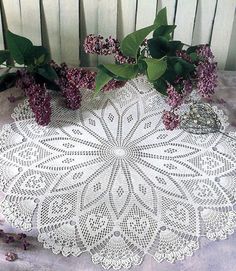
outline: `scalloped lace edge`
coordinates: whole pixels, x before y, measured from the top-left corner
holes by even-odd
[[[16,217],[12,211],[11,211],[9,207],[7,207],[7,208],[3,205],[8,205],[7,201],[4,196],[4,198],[0,203],[0,210],[2,214],[3,214],[6,221],[10,224],[17,228],[21,229],[23,231],[31,231],[32,229],[32,223],[30,222],[26,222],[24,217]],[[4,209],[3,207],[4,206]]]
[[[29,105],[28,101],[26,98],[23,102],[18,104],[14,109],[13,114],[12,112],[11,116],[14,121],[19,121],[31,119],[34,117],[33,113],[30,108]]]
[[[221,229],[216,235],[212,235],[210,232],[205,235],[199,236],[196,241],[192,241],[186,246],[180,250],[176,252],[172,252],[165,254],[156,253],[153,255],[147,252],[142,256],[137,255],[124,260],[121,260],[118,262],[114,260],[108,260],[98,254],[94,254],[88,250],[82,251],[75,247],[64,249],[60,249],[59,250],[60,246],[53,246],[53,243],[49,243],[38,230],[38,236],[37,238],[40,243],[42,243],[44,248],[49,249],[55,254],[63,253],[61,254],[66,257],[71,256],[79,256],[80,254],[88,252],[91,256],[91,259],[94,264],[100,264],[106,269],[112,268],[117,269],[123,268],[128,269],[133,265],[140,265],[147,254],[152,257],[159,263],[166,260],[167,262],[174,263],[175,261],[184,260],[188,256],[193,256],[194,252],[199,249],[199,244],[203,236],[207,237],[211,241],[222,240],[226,239],[233,234],[236,227],[236,224],[231,216],[230,221],[226,224],[225,228]],[[19,228],[24,231],[28,231],[32,230],[32,223],[25,223],[24,220],[19,218],[17,220],[13,215],[12,217],[12,213],[5,210],[3,213],[5,218],[8,223],[10,223],[17,228]],[[230,211],[233,212],[235,215],[235,211]],[[2,201],[1,204],[2,207]]]

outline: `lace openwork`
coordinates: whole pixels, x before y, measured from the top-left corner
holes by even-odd
[[[145,254],[150,254],[158,261],[166,260],[172,262],[191,255],[199,246],[199,236],[205,236],[212,240],[225,239],[228,234],[232,234],[235,226],[236,216],[233,208],[236,194],[236,143],[224,134],[218,133],[203,135],[193,135],[180,130],[166,131],[162,123],[161,117],[165,104],[162,98],[142,76],[129,82],[123,88],[92,98],[91,92],[85,91],[82,108],[76,112],[57,106],[57,99],[53,99],[53,114],[51,124],[46,127],[39,127],[35,122],[27,102],[17,107],[13,115],[15,122],[4,127],[0,139],[0,185],[6,196],[1,207],[7,219],[15,226],[29,231],[35,226],[38,230],[38,239],[47,248],[51,248],[53,252],[76,256],[86,251],[91,253],[93,262],[101,264],[106,268],[126,268],[140,263]],[[227,124],[222,113],[218,112],[221,117],[225,133],[227,133]],[[230,135],[235,138],[235,132]]]

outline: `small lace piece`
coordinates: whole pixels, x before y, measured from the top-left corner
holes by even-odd
[[[54,97],[52,103],[52,120],[48,127],[40,127],[35,122],[27,102],[17,107],[13,114],[15,122],[4,127],[0,139],[0,188],[5,192],[5,198],[2,204],[2,210],[7,220],[17,227],[27,230],[38,229],[38,240],[43,243],[44,247],[52,249],[53,253],[58,254],[79,256],[82,252],[89,252],[94,263],[100,264],[105,268],[128,268],[141,263],[144,256],[148,254],[159,262],[181,260],[186,256],[191,256],[199,246],[199,237],[204,236],[212,240],[224,239],[233,232],[236,225],[234,206],[236,198],[236,151],[235,132],[227,133],[228,124],[223,114],[217,113],[225,133],[192,134],[179,129],[170,132],[165,129],[162,122],[162,112],[167,107],[162,98],[142,76],[127,83],[123,88],[106,93],[94,98],[92,92],[83,90],[83,102],[80,110],[72,111],[57,105],[59,97]]]
[[[214,110],[210,105],[211,104],[203,103],[198,102],[200,103],[194,103],[190,106],[190,110],[182,116],[181,121],[181,125],[180,125],[182,129],[188,132],[198,134],[206,134],[220,131],[222,126],[219,118],[217,114]]]

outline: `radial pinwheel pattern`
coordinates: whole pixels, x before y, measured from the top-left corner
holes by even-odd
[[[1,152],[0,185],[6,196],[2,204],[2,209],[7,219],[15,226],[25,230],[38,229],[38,240],[55,253],[78,256],[83,252],[89,252],[94,263],[100,263],[105,268],[128,268],[133,265],[140,264],[145,254],[151,255],[158,261],[166,260],[172,262],[191,255],[199,246],[199,237],[205,236],[212,240],[223,239],[233,232],[236,222],[234,207],[236,192],[236,142],[229,137],[236,137],[235,131],[227,135],[227,123],[224,132],[204,135],[193,135],[180,130],[166,131],[163,126],[161,117],[165,104],[163,100],[142,76],[129,82],[123,88],[95,97],[89,91],[84,91],[83,105],[80,110],[71,111],[59,106],[59,98],[55,97],[53,101],[53,112],[52,121],[48,127],[39,127],[34,121],[27,102],[17,107],[13,115],[14,123],[4,126],[1,134],[0,143]]]

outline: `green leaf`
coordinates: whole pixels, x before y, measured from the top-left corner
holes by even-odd
[[[36,72],[34,71],[37,70],[37,67],[32,64],[28,64],[27,69],[30,73]]]
[[[180,41],[169,41],[168,44],[168,55],[176,55],[176,51],[178,50],[182,50],[183,46],[183,43]]]
[[[45,63],[46,55],[45,54],[41,55],[37,60],[36,58],[36,64],[40,64],[38,65]]]
[[[174,71],[175,69],[176,74],[181,75],[183,71],[182,65],[178,62],[176,62],[174,66]]]
[[[155,19],[154,24],[159,26],[162,25],[166,25],[168,24],[167,19],[167,11],[166,7],[162,9],[158,12],[158,13]]]
[[[0,50],[0,64],[4,63],[8,58],[9,60],[10,54],[11,53],[7,50]]]
[[[33,46],[26,54],[25,64],[28,65],[42,65],[48,63],[50,59],[50,55],[48,51],[45,47],[41,46]]]
[[[169,56],[175,56],[176,54],[176,50],[181,50],[183,46],[183,44],[179,41],[169,41],[164,37],[160,36],[158,37],[152,38],[148,40],[148,45],[150,53],[150,55],[154,58],[161,58],[166,55]]]
[[[163,9],[159,11],[153,25],[143,28],[132,33],[126,36],[121,43],[121,51],[124,55],[132,57],[136,59],[138,54],[139,47],[147,35],[157,28],[158,27],[162,25],[167,25],[167,17],[166,8],[163,8]]]
[[[122,81],[126,81],[127,79],[116,75],[111,72],[106,68],[105,68],[103,64],[100,64],[96,67],[100,70],[101,70],[107,74],[111,77],[117,80]]]
[[[151,32],[157,28],[157,26],[156,25],[152,25],[147,27],[146,27],[136,31],[128,35],[122,40],[121,45],[121,51],[125,56],[129,56],[133,58],[137,59],[137,58],[139,47],[142,43],[146,36]]]
[[[121,77],[125,79],[130,79],[135,78],[138,72],[138,65],[136,64],[119,64],[121,65],[115,64],[104,64],[103,66],[110,72],[115,75]]]
[[[182,68],[183,66],[184,75],[188,74],[194,71],[194,66],[193,64],[186,61],[180,58],[178,60],[180,64],[181,62]]]
[[[147,58],[142,60],[145,61],[147,65],[147,72],[148,78],[150,81],[154,81],[160,78],[165,72],[167,68],[167,63],[165,59],[157,59],[151,58]]]
[[[194,52],[195,52],[198,47],[199,46],[190,46],[187,50],[186,52],[189,54],[190,54]]]
[[[144,74],[142,73],[146,73],[147,68],[147,64],[144,60],[144,58],[142,58],[138,61],[138,65],[139,73]]]
[[[168,40],[162,37],[156,37],[158,38],[153,38],[148,40],[148,46],[150,53],[150,55],[154,58],[159,59],[166,55],[167,55],[168,51]]]
[[[186,61],[181,58],[175,56],[173,57],[168,57],[167,61],[168,63],[168,71],[164,76],[167,81],[171,83],[172,83],[176,76],[176,75],[185,77],[189,75],[190,73],[194,71],[194,66],[193,64]]]
[[[50,81],[54,81],[58,79],[58,77],[55,70],[48,64],[41,66],[37,69],[36,73],[37,73],[46,79]]]
[[[30,50],[32,50],[33,45],[31,41],[28,39],[24,37],[17,35],[13,33],[8,30],[7,34],[6,35],[7,44],[10,51],[11,55],[18,64],[25,64],[25,61],[27,61],[27,55]]]
[[[194,64],[188,62],[179,57],[174,56],[173,58],[172,56],[167,58],[168,68],[168,69],[164,76],[163,76],[168,82],[173,83],[173,82],[176,78],[176,76],[180,76],[186,78],[194,71]]]
[[[95,80],[96,85],[95,90],[95,94],[94,92],[95,96],[108,82],[112,79],[112,77],[102,70],[100,69],[97,74]]]
[[[170,35],[174,30],[176,27],[176,25],[163,25],[159,26],[153,33],[153,37],[155,38],[156,37],[162,36],[168,39],[169,41],[171,37],[170,36]]]
[[[174,69],[168,67],[168,68],[165,73],[162,77],[163,79],[172,84],[176,79],[176,74]]]
[[[40,65],[42,64],[46,64],[50,59],[50,55],[48,51],[45,47],[41,46],[33,46],[33,55],[35,60],[36,58],[36,63]]]
[[[167,96],[167,85],[165,81],[166,80],[164,80],[161,78],[157,80],[153,83],[155,89],[160,93],[166,96]]]
[[[198,60],[198,54],[195,52],[191,53],[188,55],[190,56],[192,61],[195,62]]]

